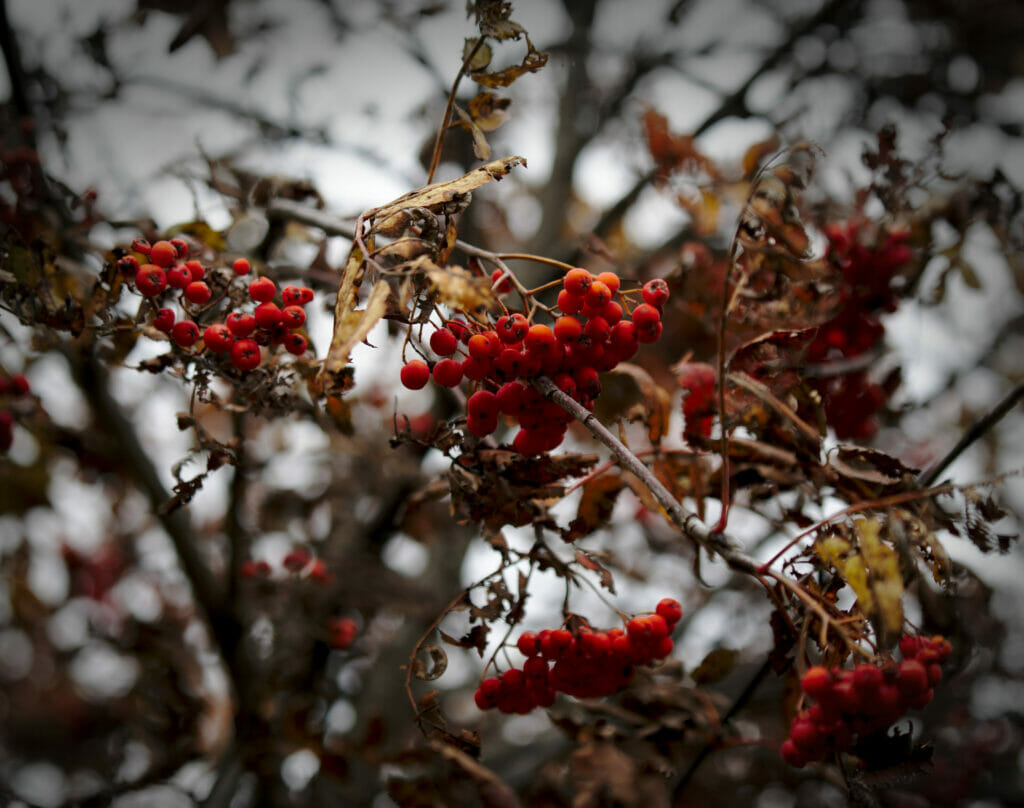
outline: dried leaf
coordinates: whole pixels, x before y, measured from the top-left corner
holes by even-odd
[[[589,535],[607,522],[614,508],[615,502],[625,484],[621,476],[614,472],[605,472],[587,481],[583,487],[583,493],[578,508],[577,515],[570,524],[569,528],[562,533],[562,538],[568,542]]]
[[[766,157],[774,153],[778,150],[780,142],[777,135],[773,135],[767,140],[756,143],[749,148],[744,155],[742,162],[742,166],[744,177],[749,178],[753,178]]]
[[[536,50],[529,37],[520,29],[525,37],[528,50],[520,64],[511,66],[502,70],[488,73],[479,71],[470,74],[472,79],[483,86],[492,88],[507,86],[514,82],[517,78],[525,73],[538,71],[547,63],[548,55]],[[511,25],[518,25],[512,22]]]
[[[490,92],[482,91],[475,96],[467,105],[467,111],[472,118],[474,123],[484,132],[495,131],[506,119],[506,111],[511,103],[511,99],[502,97]]]
[[[601,585],[611,593],[615,594],[614,580],[610,571],[595,559],[594,555],[581,550],[576,551],[575,560],[583,567],[599,574]]]
[[[481,160],[488,160],[491,156],[491,149],[482,130],[468,113],[456,104],[454,108],[459,118],[463,127],[469,130],[473,139],[473,143],[474,155]]]
[[[719,681],[729,674],[733,668],[738,657],[737,651],[725,648],[711,650],[690,675],[696,683],[703,686]]]
[[[429,671],[422,659],[417,656],[413,663],[412,671],[414,676],[418,679],[426,681],[432,681],[440,677],[445,672],[448,663],[447,656],[443,649],[433,644],[425,644],[419,649],[419,653],[426,652],[431,659],[431,667]]]
[[[339,396],[353,386],[353,369],[349,366],[350,354],[354,347],[365,338],[387,311],[386,302],[391,289],[386,281],[379,279],[372,289],[364,309],[349,308],[353,297],[345,300],[340,292],[335,309],[335,325],[330,348],[319,373],[320,385],[325,394]]]
[[[602,382],[602,395],[598,401],[598,417],[605,421],[624,419],[630,421],[642,421],[648,426],[648,439],[656,445],[667,433],[670,417],[671,400],[668,392],[655,382],[648,372],[639,366],[625,361],[604,376]]]
[[[450,308],[470,314],[484,314],[493,306],[497,305],[491,286],[489,278],[476,277],[467,270],[458,266],[448,266],[444,268],[435,267],[426,271],[432,289],[437,295],[439,301]]]

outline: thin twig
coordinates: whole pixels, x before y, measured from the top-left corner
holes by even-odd
[[[485,41],[485,36],[479,36],[474,46],[463,60],[461,67],[454,80],[449,94],[441,124],[438,130],[427,178],[426,185],[432,183],[440,159],[445,132],[449,125],[458,87],[468,67]]]
[[[920,476],[920,483],[924,486],[930,486],[965,450],[982,437],[1013,409],[1017,402],[1024,398],[1024,381],[1016,386],[987,414],[973,423],[957,443],[948,451],[946,455]]]

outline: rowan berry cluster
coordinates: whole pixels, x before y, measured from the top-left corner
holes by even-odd
[[[514,449],[527,456],[555,449],[562,442],[571,418],[562,408],[544,399],[528,382],[541,375],[549,376],[557,387],[589,410],[601,390],[599,375],[634,356],[640,344],[654,342],[662,334],[662,308],[670,292],[663,280],[651,280],[640,289],[643,302],[628,310],[630,298],[620,291],[620,278],[610,271],[594,275],[581,267],[567,271],[556,303],[559,314],[551,325],[530,322],[522,313],[505,314],[492,325],[451,319],[429,337],[430,349],[440,358],[431,364],[419,358],[404,364],[399,377],[407,389],[422,389],[431,378],[440,386],[455,387],[467,380],[477,389],[468,397],[466,430],[481,438],[497,430],[501,414],[516,419],[520,428],[513,441]]]
[[[811,761],[819,761],[849,749],[858,737],[865,737],[884,730],[898,720],[910,709],[921,709],[929,703],[942,676],[941,663],[952,653],[950,643],[940,636],[929,638],[908,635],[901,638],[900,647],[903,659],[898,665],[891,661],[879,666],[864,662],[849,670],[816,666],[809,668],[801,679],[801,689],[817,703],[797,714],[792,724],[789,737],[781,746],[782,758],[791,765],[801,767]]]
[[[287,575],[311,580],[316,583],[327,585],[334,580],[323,559],[312,555],[307,549],[299,547],[291,550],[282,559],[281,566]],[[244,578],[269,578],[273,572],[273,567],[265,560],[248,559],[241,564],[240,573]]]
[[[573,632],[564,628],[522,633],[517,642],[517,648],[527,658],[522,668],[509,668],[498,677],[484,679],[474,694],[475,703],[481,710],[495,708],[501,712],[525,714],[537,707],[550,707],[559,691],[580,698],[596,698],[614,693],[629,685],[636,667],[667,657],[673,650],[671,633],[683,612],[677,600],[666,598],[658,603],[654,614],[632,617],[624,629],[596,630],[586,627]]]
[[[255,305],[253,311],[231,311],[222,322],[212,319],[219,298],[223,297],[232,279],[249,275],[252,267],[247,259],[239,258],[233,263],[231,272],[224,270],[208,270],[198,259],[187,260],[189,246],[183,239],[161,240],[151,245],[142,238],[132,242],[132,251],[148,258],[148,263],[141,264],[134,255],[128,254],[118,260],[117,267],[139,293],[153,301],[154,305],[171,290],[178,292],[178,303],[187,316],[181,320],[173,307],[165,306],[155,309],[151,323],[154,328],[166,334],[180,348],[189,350],[198,345],[210,354],[226,356],[234,367],[243,372],[259,367],[263,357],[261,346],[283,346],[290,354],[301,355],[309,348],[306,338],[299,332],[306,320],[305,306],[313,300],[313,291],[307,287],[286,286],[278,293],[277,285],[267,277],[256,278],[248,286],[248,296]],[[214,287],[222,293],[213,305]],[[204,325],[195,322],[202,317]]]
[[[711,365],[701,362],[689,362],[676,367],[678,384],[684,389],[682,407],[685,419],[684,436],[690,440],[710,437],[713,422],[716,411],[716,370]]]
[[[23,375],[19,374],[8,377],[0,377],[0,400],[5,405],[0,408],[0,452],[6,453],[13,442],[13,428],[15,420],[15,414],[7,405],[13,405],[20,399],[27,397],[30,391],[29,383]]]
[[[890,233],[880,247],[873,248],[859,242],[857,224],[835,225],[827,229],[830,259],[836,263],[843,276],[840,309],[832,319],[820,326],[809,348],[808,357],[811,362],[820,363],[854,359],[875,349],[883,340],[885,329],[880,319],[881,312],[895,312],[899,299],[894,279],[913,257],[907,242],[908,234],[901,232]],[[871,437],[877,429],[875,415],[889,397],[886,389],[870,380],[866,368],[813,380],[822,397],[826,418],[840,439]]]

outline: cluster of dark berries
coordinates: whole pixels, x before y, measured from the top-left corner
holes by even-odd
[[[227,356],[234,367],[241,371],[250,371],[259,366],[262,360],[261,346],[282,345],[290,354],[301,355],[308,349],[307,339],[298,331],[306,322],[305,306],[313,300],[313,291],[307,287],[285,286],[278,297],[277,285],[270,278],[260,277],[249,283],[249,298],[255,304],[252,312],[232,310],[223,321],[208,322],[202,327],[192,318],[179,319],[174,309],[168,306],[158,308],[151,319],[153,327],[166,334],[181,349],[191,349],[201,341],[209,353]],[[189,245],[182,239],[159,241],[151,245],[143,239],[136,239],[132,244],[133,251],[147,257],[149,262],[142,264],[130,253],[117,261],[118,270],[132,283],[140,294],[156,302],[172,290],[178,293],[180,306],[187,313],[193,309],[208,315],[212,307],[201,309],[213,299],[213,291],[207,280],[209,271],[198,259],[187,260]],[[248,276],[252,268],[248,260],[240,257],[232,265],[233,277]],[[221,277],[217,286],[226,287],[229,282]]]
[[[559,691],[580,698],[594,698],[612,694],[627,686],[632,678],[635,666],[647,664],[666,657],[672,652],[673,642],[670,635],[683,612],[677,600],[666,598],[659,602],[654,614],[638,616],[629,620],[625,629],[595,630],[585,627],[573,632],[565,628],[522,633],[516,645],[526,659],[522,668],[510,668],[497,677],[484,679],[474,694],[474,701],[481,710],[495,708],[504,713],[525,714],[537,707],[550,707]]]
[[[851,670],[829,669],[822,666],[810,667],[801,679],[801,689],[817,703],[797,714],[792,724],[789,738],[781,745],[782,758],[791,765],[801,767],[811,761],[820,761],[850,748],[858,737],[865,737],[884,730],[901,718],[910,709],[921,709],[932,700],[934,689],[942,679],[941,663],[952,653],[950,643],[940,636],[929,638],[908,635],[901,638],[900,647],[903,659],[898,665],[890,661],[880,667],[870,663],[861,663]]]
[[[455,387],[468,379],[476,388],[467,401],[467,430],[480,438],[495,432],[502,414],[516,419],[520,427],[512,445],[526,456],[555,449],[562,441],[571,418],[563,409],[547,401],[528,382],[539,375],[549,376],[557,387],[588,409],[601,391],[600,374],[633,357],[641,343],[653,343],[662,333],[662,308],[670,292],[663,280],[651,280],[640,290],[644,301],[627,312],[628,300],[619,292],[620,278],[612,271],[594,275],[581,267],[568,270],[558,297],[559,316],[552,325],[532,323],[520,312],[502,315],[492,327],[454,320],[432,333],[428,344],[439,359],[431,364],[419,358],[404,365],[399,376],[405,388],[422,389],[431,378],[440,386]]]
[[[30,386],[25,376],[18,374],[8,377],[0,377],[0,452],[5,453],[9,450],[13,440],[13,428],[15,420],[15,412],[10,409],[10,405],[17,406],[16,402],[27,397],[30,392]]]
[[[901,232],[890,233],[879,247],[873,248],[860,242],[856,224],[834,225],[827,229],[830,258],[843,274],[840,308],[832,319],[821,325],[808,351],[809,362],[819,363],[853,359],[875,349],[883,341],[885,329],[880,319],[881,312],[895,312],[899,299],[894,280],[913,257],[907,242],[908,234]],[[885,403],[891,391],[869,379],[867,369],[861,369],[813,380],[813,384],[822,396],[826,419],[840,439],[863,439],[871,437],[877,429],[875,415]]]
[[[334,580],[323,559],[312,555],[307,549],[299,547],[291,550],[282,560],[281,566],[288,575],[311,580],[317,583],[326,585]],[[267,578],[271,576],[274,570],[268,561],[262,559],[258,560],[248,559],[241,564],[240,573],[244,578]]]

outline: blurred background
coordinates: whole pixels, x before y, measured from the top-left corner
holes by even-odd
[[[29,381],[0,471],[0,792],[8,805],[504,805],[506,794],[483,773],[423,746],[402,684],[412,647],[463,588],[489,574],[500,559],[472,525],[454,519],[436,488],[450,461],[434,448],[388,445],[399,413],[423,430],[457,410],[446,396],[398,386],[402,333],[383,322],[355,352],[356,386],[340,411],[317,412],[298,381],[279,418],[245,414],[193,396],[191,380],[146,371],[165,349],[155,340],[105,341],[81,351],[80,341],[26,325],[8,304],[0,311],[0,367]],[[685,203],[700,192],[691,177],[659,177],[644,117],[655,110],[704,157],[739,177],[749,149],[774,138],[778,148],[811,139],[822,150],[806,204],[820,221],[873,220],[913,231],[921,266],[913,289],[885,321],[886,345],[877,372],[902,371],[871,441],[915,468],[940,459],[968,427],[1024,383],[1024,218],[1020,209],[1024,175],[1024,6],[1015,2],[939,0],[677,0],[516,0],[512,15],[549,62],[505,89],[487,138],[494,157],[521,154],[529,165],[479,191],[459,224],[459,239],[493,250],[537,253],[575,264],[609,263],[631,279],[665,276],[686,289],[688,245],[701,241],[718,258],[727,253],[744,200],[722,195],[714,210]],[[5,0],[0,30],[7,70],[0,73],[5,209],[29,207],[39,235],[54,227],[51,198],[21,193],[18,148],[35,149],[42,169],[67,189],[79,236],[60,259],[87,274],[136,236],[200,221],[221,235],[226,253],[254,255],[266,274],[315,288],[307,329],[320,358],[330,340],[336,280],[357,214],[424,184],[445,102],[475,27],[462,2],[338,0]],[[634,763],[599,756],[618,716],[573,704],[521,717],[480,714],[471,701],[483,665],[474,651],[448,648],[446,672],[433,683],[453,731],[480,732],[483,763],[528,805],[749,805],[766,808],[847,804],[842,781],[828,772],[787,769],[780,761],[782,680],[759,678],[730,734],[688,775],[709,738],[693,703],[626,703],[652,723],[616,743]],[[986,554],[964,538],[946,537],[959,585],[941,603],[910,605],[916,616],[945,611],[958,648],[957,670],[913,728],[936,748],[932,773],[910,785],[884,782],[865,805],[1009,806],[1024,803],[1024,594],[1020,545]],[[738,652],[706,696],[721,714],[745,690],[774,646],[764,594],[712,563],[695,576],[692,548],[673,546],[668,528],[637,516],[640,502],[626,491],[592,545],[619,558],[617,609],[647,611],[663,595],[680,599],[686,615],[674,656],[682,677],[716,648]],[[1024,466],[1024,422],[1016,406],[943,473],[958,484],[986,480]],[[680,303],[675,337],[640,362],[675,391],[668,365],[686,356],[713,362],[714,336]],[[764,512],[737,508],[729,527],[765,559],[787,538]],[[449,131],[435,180],[453,179],[479,163],[468,130]],[[562,583],[537,577],[524,627],[546,627],[561,608]],[[996,487],[1007,515],[997,532],[1018,533],[1024,486],[1014,475]],[[338,230],[304,226],[273,211],[276,199],[330,216]],[[586,791],[587,766],[622,772],[627,793]],[[590,590],[578,591],[573,607],[608,626],[616,613]],[[329,581],[288,571],[296,549],[324,562]],[[344,646],[325,629],[329,618],[352,620],[358,639]],[[527,286],[551,280],[542,264],[514,262]],[[210,460],[234,439],[246,447],[228,468]],[[265,561],[271,572],[254,578],[239,574],[241,560]],[[522,42],[503,43],[495,61],[518,64]],[[504,530],[509,545],[529,548],[532,529]],[[160,508],[198,478],[185,509]],[[565,522],[576,512],[578,493],[552,509]],[[440,627],[457,637],[469,625],[454,613]],[[456,99],[465,105],[479,89],[464,79]],[[180,412],[196,419],[199,429],[177,428]],[[679,393],[671,432],[681,443]],[[589,450],[582,432],[567,447]]]

